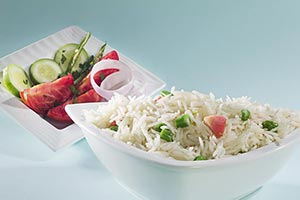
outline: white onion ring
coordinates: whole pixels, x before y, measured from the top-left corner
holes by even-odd
[[[131,69],[124,63],[120,61],[107,59],[108,60],[103,60],[99,62],[94,65],[91,71],[91,76],[90,81],[92,86],[97,93],[101,96],[108,100],[112,97],[114,93],[118,93],[124,95],[128,94],[128,92],[132,89],[133,85],[133,78]],[[120,70],[109,75],[101,82],[100,86],[98,86],[94,79],[94,75],[99,71],[103,69],[107,69],[108,68],[115,68]]]

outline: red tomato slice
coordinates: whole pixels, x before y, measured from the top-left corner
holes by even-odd
[[[52,82],[40,84],[35,86],[31,88],[28,88],[21,92],[20,93],[21,100],[29,107],[33,110],[39,114],[43,115],[51,108],[64,102],[72,96],[72,92],[70,88],[71,84],[72,86],[74,82],[74,80],[71,74],[68,75],[60,78]]]
[[[119,60],[119,58],[118,53],[114,50],[112,50],[112,51],[108,53],[99,60],[110,59],[115,60]]]
[[[65,122],[72,122],[71,118],[68,115],[65,110],[65,106],[69,104],[78,103],[96,102],[100,102],[102,99],[102,97],[95,92],[94,89],[90,89],[90,90],[83,94],[77,97],[73,100],[73,99],[68,100],[64,103],[60,105],[50,109],[47,114],[47,118],[48,117],[55,120]]]
[[[224,135],[223,134],[225,130],[226,124],[226,118],[224,116],[218,115],[212,115],[204,117],[204,122],[210,129],[216,137],[217,138],[219,138]]]

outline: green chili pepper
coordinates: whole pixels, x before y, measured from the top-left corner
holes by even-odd
[[[183,114],[185,115],[182,115],[176,118],[175,120],[175,124],[176,128],[181,128],[188,127],[190,123],[190,118],[188,114]]]
[[[166,124],[161,122],[162,123],[159,123],[153,127],[154,130],[160,132],[162,131],[161,127],[164,126],[166,126]]]
[[[161,91],[161,96],[164,96],[162,97],[167,96],[169,96],[167,95],[173,96],[173,95],[170,91],[164,90]]]
[[[168,129],[165,129],[161,130],[160,134],[160,138],[166,140],[168,142],[172,142],[173,140],[173,133]]]
[[[194,161],[204,160],[208,160],[203,156],[199,155],[200,156],[196,156],[194,159]]]

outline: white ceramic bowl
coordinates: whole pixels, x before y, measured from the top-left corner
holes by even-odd
[[[278,143],[274,143],[256,150],[240,155],[217,160],[197,161],[180,161],[156,157],[136,148],[114,139],[104,132],[92,125],[84,121],[83,109],[96,109],[100,103],[86,103],[80,104],[68,105],[66,108],[67,112],[73,120],[82,130],[91,148],[97,157],[118,182],[131,192],[144,199],[182,199],[186,200],[193,199],[206,199],[210,200],[219,199],[223,200],[230,199],[240,199],[252,193],[257,190],[267,181],[274,176],[279,169],[286,163],[295,146],[299,144],[300,138],[299,130],[295,131],[282,140]]]

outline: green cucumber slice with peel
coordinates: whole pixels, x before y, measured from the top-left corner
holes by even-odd
[[[47,82],[51,82],[57,79],[62,73],[62,71],[59,65],[54,60],[46,58],[43,58],[36,61],[30,66],[29,71],[29,76],[32,81],[34,84],[38,84]]]
[[[65,73],[67,69],[69,64],[73,57],[75,52],[75,50],[79,48],[79,44],[71,43],[64,45],[57,50],[55,54],[54,59],[60,66],[63,72],[64,73]],[[85,63],[85,61],[87,61],[89,57],[88,54],[85,49],[82,49],[81,53],[79,55],[78,59],[75,63],[71,71],[72,72],[76,71],[80,72],[81,69],[80,69],[79,65]]]
[[[17,97],[20,97],[19,92],[25,90],[23,89],[29,88],[33,85],[32,84],[26,72],[22,67],[15,64],[11,64],[7,66],[6,66],[3,71],[3,78],[2,83],[3,81],[3,86],[12,94]]]

